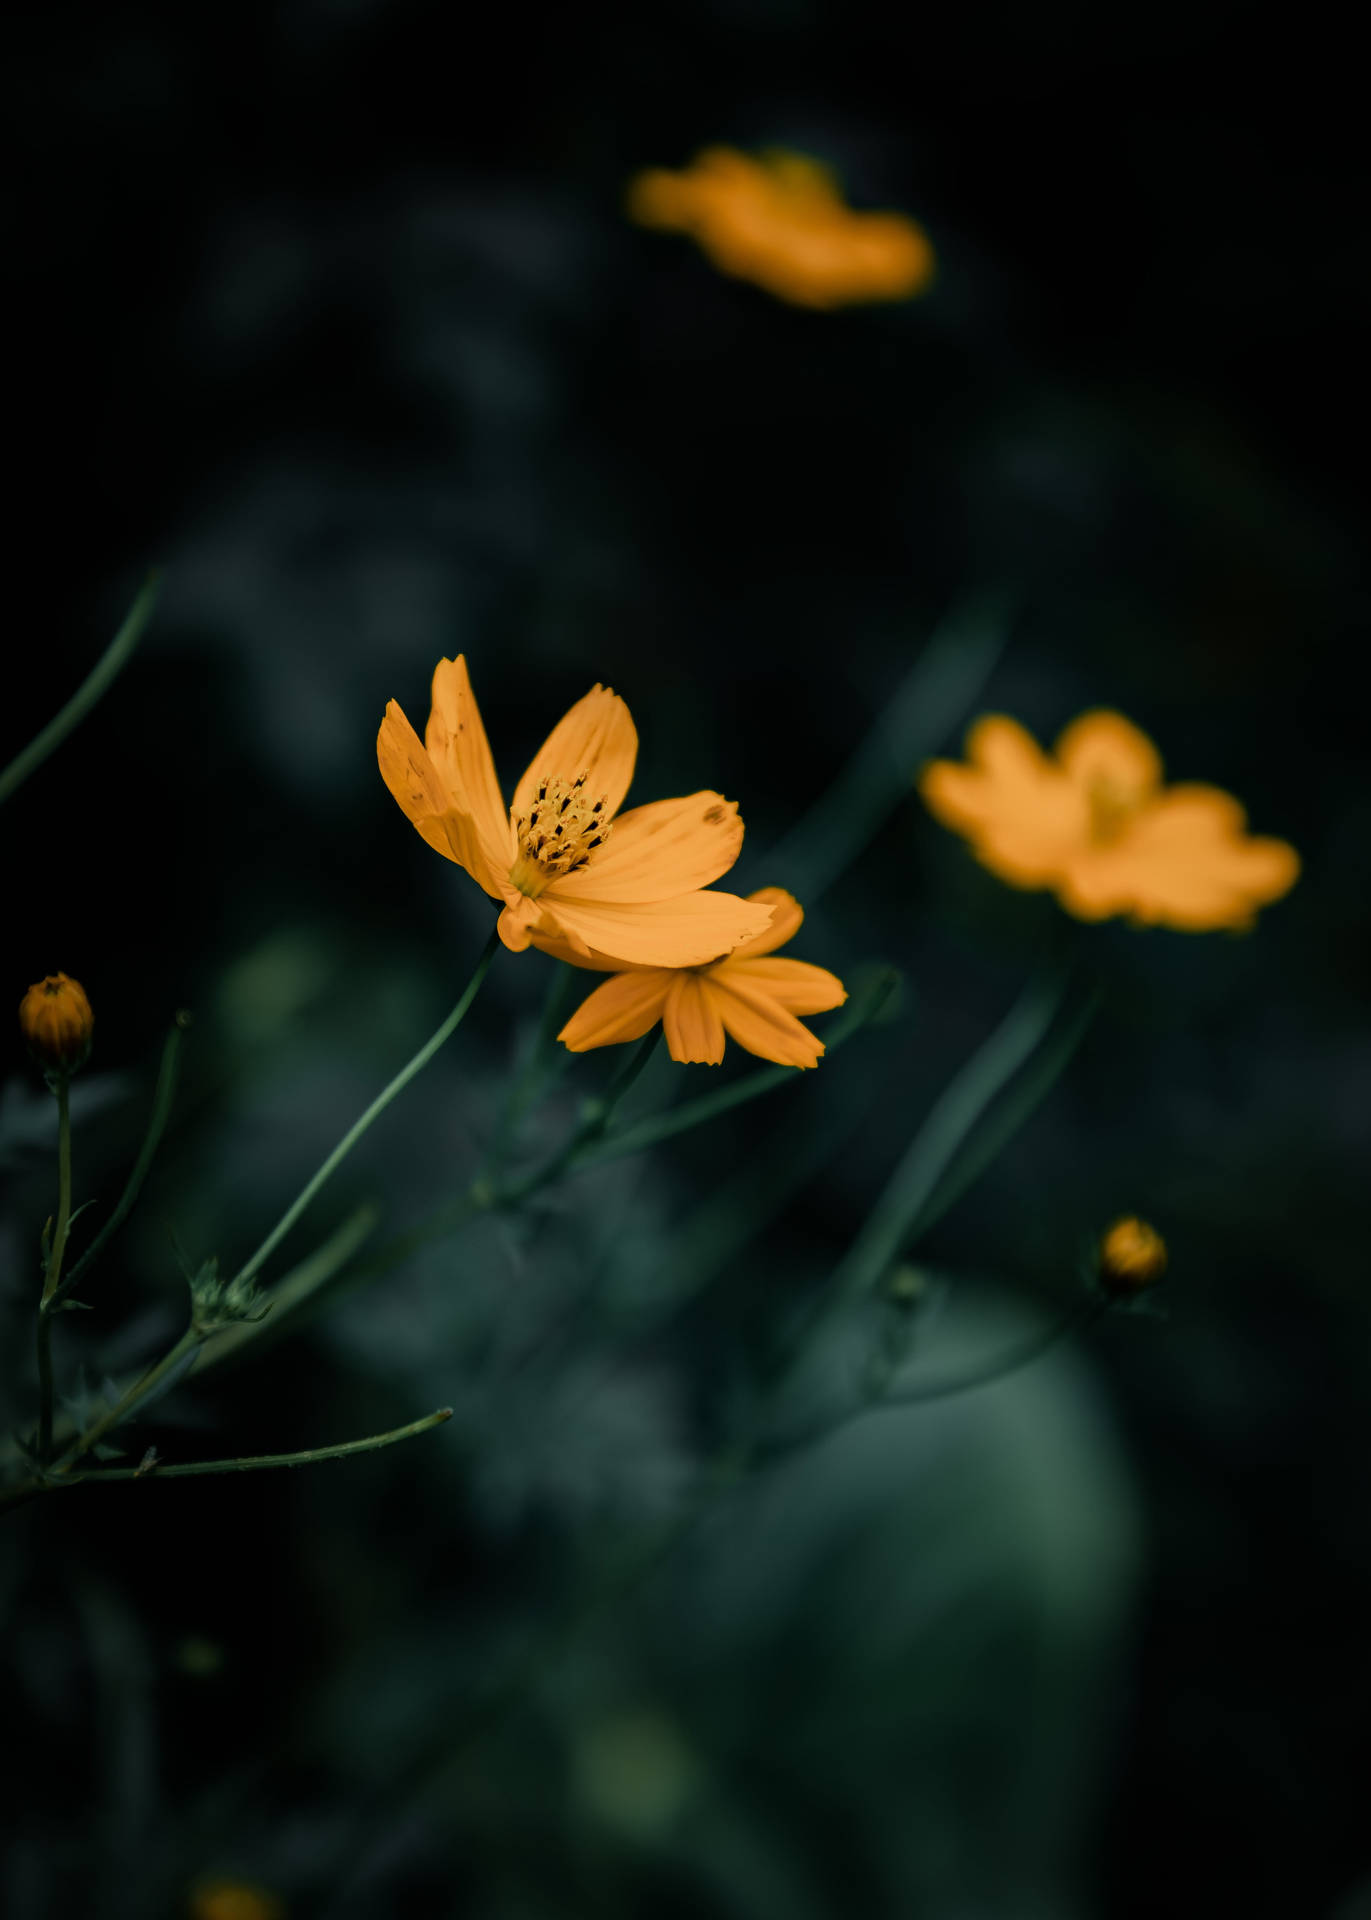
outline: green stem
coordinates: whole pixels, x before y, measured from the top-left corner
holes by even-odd
[[[1064,974],[1030,984],[992,1035],[953,1078],[914,1137],[837,1272],[827,1297],[833,1306],[859,1298],[900,1254],[912,1227],[947,1169],[985,1110],[1045,1036],[1064,999],[1067,983]]]
[[[140,1152],[117,1205],[107,1222],[52,1296],[51,1305],[55,1306],[69,1294],[102,1253],[133,1207],[155,1156],[169,1117],[174,1097],[179,1056],[185,1030],[191,1022],[188,1014],[178,1013],[164,1045],[149,1123]]]
[[[994,1384],[1033,1363],[1075,1331],[1086,1331],[1098,1321],[1107,1309],[1107,1302],[1089,1298],[1073,1306],[1065,1315],[1011,1347],[994,1362],[939,1381],[914,1382],[902,1390],[883,1394],[871,1401],[869,1411],[879,1411],[892,1407],[925,1403],[956,1396]]]
[[[200,1346],[206,1336],[192,1326],[187,1329],[169,1351],[151,1367],[104,1413],[68,1445],[54,1471],[64,1475],[109,1432],[122,1423],[137,1406],[156,1393]]]
[[[593,1137],[605,1131],[617,1107],[631,1089],[650,1059],[661,1036],[659,1027],[654,1029],[640,1041],[632,1054],[620,1065],[601,1101],[592,1103],[593,1109],[586,1117],[584,1129],[588,1136]]]
[[[58,1105],[59,1200],[56,1224],[50,1248],[40,1305],[45,1311],[49,1308],[57,1291],[70,1223],[71,1181],[70,1119],[69,1108],[69,1076],[63,1071],[56,1074],[54,1089]]]
[[[211,1334],[195,1366],[198,1375],[238,1353],[245,1344],[274,1340],[293,1316],[349,1262],[374,1229],[381,1215],[378,1206],[369,1202],[359,1207],[319,1246],[292,1268],[261,1299],[270,1310],[264,1318],[243,1321]]]
[[[38,1458],[41,1465],[46,1466],[52,1453],[54,1392],[51,1347],[51,1315],[40,1305],[36,1318],[36,1345],[39,1394]]]
[[[502,1113],[474,1184],[493,1180],[504,1162],[521,1123],[536,1093],[563,1014],[575,970],[569,966],[555,963],[530,1052],[506,1100]]]
[[[516,1204],[556,1179],[571,1166],[581,1164],[581,1156],[604,1136],[616,1109],[643,1071],[656,1048],[660,1037],[660,1029],[656,1027],[637,1044],[627,1061],[621,1065],[603,1096],[587,1102],[577,1129],[545,1164],[523,1180],[497,1190],[496,1198],[499,1205]]]
[[[236,1457],[217,1460],[164,1465],[157,1461],[135,1468],[93,1469],[73,1479],[73,1483],[162,1479],[296,1467],[375,1451],[431,1430],[451,1418],[452,1408],[444,1407],[401,1428],[330,1446],[280,1454]]]
[[[909,1229],[909,1241],[922,1238],[991,1165],[1052,1088],[1080,1044],[1099,1006],[1099,995],[1093,988],[1055,1036],[1050,1036],[1029,1063],[1020,1079],[989,1116],[964,1151],[955,1155],[919,1210]]]
[[[758,1465],[770,1466],[822,1441],[865,1414],[956,1397],[999,1382],[1032,1364],[1074,1332],[1087,1332],[1107,1310],[1108,1303],[1090,1297],[1047,1325],[1014,1345],[988,1365],[982,1364],[941,1380],[914,1382],[902,1390],[874,1392],[844,1411],[789,1436],[783,1434],[774,1441],[758,1443],[751,1457]]]
[[[576,1171],[643,1150],[780,1086],[801,1079],[806,1069],[773,1065],[663,1114],[652,1115],[602,1140],[586,1142],[570,1157],[569,1166]],[[880,1014],[899,980],[893,969],[881,969],[864,993],[856,994],[825,1036],[825,1058]]]
[[[150,572],[119,630],[76,693],[26,748],[0,773],[0,803],[8,799],[29,776],[50,756],[102,697],[132,655],[152,613],[160,586],[160,576],[156,570]]]
[[[69,1074],[60,1070],[55,1077],[54,1090],[58,1106],[58,1142],[59,1188],[58,1211],[37,1315],[36,1340],[39,1393],[39,1422],[38,1451],[40,1464],[46,1466],[52,1451],[54,1389],[51,1348],[51,1311],[57,1293],[70,1223],[71,1199],[71,1159],[69,1093]]]
[[[466,988],[447,1018],[348,1131],[235,1278],[239,1282],[253,1277],[366,1131],[455,1032],[472,1003],[490,967],[498,942],[498,933],[493,929]],[[68,1445],[54,1471],[63,1476],[108,1433],[124,1421],[133,1410],[161,1388],[194,1355],[208,1337],[192,1325],[163,1358],[144,1373],[114,1404]],[[44,1291],[44,1306],[50,1306],[57,1283],[69,1212],[69,1161],[65,1181],[66,1203],[59,1212],[59,1225]],[[12,1505],[27,1497],[34,1488],[24,1485],[5,1497],[3,1504]],[[49,1393],[47,1435],[51,1445],[51,1401]],[[44,1375],[44,1363],[40,1358],[40,1382]],[[59,1086],[59,1101],[64,1102],[64,1090]],[[164,1082],[169,1104],[170,1082]]]
[[[468,1190],[414,1226],[386,1241],[342,1283],[349,1288],[388,1270],[417,1251],[456,1232],[476,1214],[522,1202],[562,1172],[576,1172],[637,1152],[802,1076],[801,1068],[770,1067],[667,1113],[651,1116],[603,1139],[601,1135],[617,1105],[651,1053],[652,1035],[644,1051],[628,1062],[606,1096],[607,1113],[592,1116],[593,1134],[583,1121],[563,1148],[525,1180],[499,1187],[479,1175]],[[878,1015],[898,983],[898,973],[882,968],[866,988],[855,994],[824,1039],[829,1054]]]
[[[463,994],[442,1024],[369,1106],[338,1143],[255,1252],[234,1277],[237,1282],[253,1278],[340,1165],[372,1125],[455,1032],[470,1007],[488,971],[498,944],[498,932],[493,929]]]
[[[937,626],[908,675],[883,706],[881,717],[813,808],[799,820],[765,860],[766,871],[791,888],[810,906],[848,869],[893,809],[910,795],[913,776],[922,762],[969,711],[1002,653],[1007,638],[1008,610],[1003,598],[988,593],[953,609]]]

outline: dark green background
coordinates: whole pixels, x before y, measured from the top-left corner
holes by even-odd
[[[77,1120],[78,1190],[109,1202],[138,1135],[152,1061],[173,1007],[196,1010],[179,1120],[143,1207],[61,1352],[121,1372],[175,1331],[180,1282],[169,1240],[241,1261],[344,1125],[452,1003],[486,932],[486,902],[408,829],[375,774],[374,727],[392,695],[422,724],[433,661],[465,649],[507,788],[547,727],[595,679],[625,694],[641,731],[637,799],[717,784],[749,822],[739,886],[780,880],[764,859],[875,723],[942,617],[989,592],[1004,596],[1010,641],[983,698],[1049,738],[1084,706],[1115,704],[1154,734],[1174,775],[1227,786],[1305,858],[1300,886],[1246,938],[1067,928],[1048,903],[1002,890],[908,799],[812,915],[796,951],[848,973],[885,960],[907,976],[899,1018],[736,1121],[572,1186],[531,1226],[498,1222],[390,1274],[264,1360],[168,1402],[148,1430],[170,1456],[311,1445],[454,1404],[453,1425],[407,1450],[294,1476],[111,1489],[43,1503],[5,1522],[7,1915],[174,1916],[196,1872],[237,1870],[281,1888],[297,1914],[924,1916],[1357,1915],[1365,1911],[1367,1307],[1367,796],[1355,668],[1363,629],[1365,268],[1348,55],[1302,22],[1267,44],[1238,7],[916,13],[780,0],[585,13],[297,2],[226,9],[19,9],[8,29],[9,660],[0,760],[17,751],[77,683],[152,560],[168,570],[155,628],[108,701],[0,820],[11,996],[56,966],[86,982],[100,1023]],[[781,1326],[834,1263],[936,1092],[1009,1004],[1046,942],[1071,944],[1105,996],[1087,1044],[1033,1125],[920,1249],[947,1308],[923,1334],[929,1372],[992,1353],[1071,1295],[1080,1240],[1124,1209],[1155,1219],[1173,1248],[1166,1319],[1114,1322],[1001,1389],[863,1422],[729,1501],[657,1578],[595,1622],[429,1803],[404,1807],[396,1786],[524,1646],[655,1524],[732,1421]],[[716,275],[685,241],[634,232],[619,213],[626,178],[715,141],[799,146],[838,168],[856,205],[906,207],[930,229],[941,277],[917,305],[814,316]],[[550,977],[536,956],[501,957],[472,1022],[317,1207],[316,1234],[373,1194],[397,1228],[467,1181]],[[14,1041],[5,1066],[0,1266],[10,1424],[27,1421],[35,1238],[52,1201],[44,1097]],[[758,1238],[708,1258],[706,1203],[773,1182],[790,1200]],[[553,1143],[612,1063],[589,1058],[560,1077],[526,1147]],[[664,1336],[641,1338],[642,1315],[696,1277],[710,1282]],[[829,1364],[841,1385],[873,1331],[856,1323]]]

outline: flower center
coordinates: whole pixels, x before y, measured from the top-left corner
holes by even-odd
[[[1140,807],[1144,796],[1135,790],[1105,777],[1099,776],[1091,780],[1087,789],[1090,839],[1097,845],[1109,845],[1119,839]]]
[[[528,812],[514,817],[518,856],[510,872],[510,881],[524,896],[535,900],[555,880],[584,867],[594,849],[604,843],[611,832],[606,795],[591,801],[586,792],[587,772],[582,772],[571,782],[545,776],[540,779],[534,800]]]

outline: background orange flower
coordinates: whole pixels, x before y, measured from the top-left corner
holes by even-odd
[[[1125,914],[1139,924],[1159,924],[1186,931],[1248,928],[1257,909],[1285,894],[1299,875],[1299,857],[1285,841],[1248,835],[1241,804],[1217,787],[1191,783],[1163,786],[1160,756],[1147,736],[1117,712],[1098,710],[1083,715],[1067,727],[1048,756],[1017,721],[996,714],[978,719],[967,737],[967,763],[931,762],[920,775],[919,790],[934,815],[967,837],[978,860],[1012,884],[1026,889],[1051,888],[1067,911],[1087,921]]]
[[[628,213],[640,225],[690,234],[722,272],[752,281],[793,304],[816,308],[908,299],[924,290],[934,275],[934,254],[924,229],[903,213],[857,212],[846,206],[832,171],[805,155],[777,149],[753,156],[726,147],[711,147],[683,171],[647,170],[634,179],[628,192]]]

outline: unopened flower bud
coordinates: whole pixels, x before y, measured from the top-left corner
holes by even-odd
[[[1117,1298],[1136,1295],[1150,1288],[1162,1277],[1167,1265],[1167,1249],[1162,1236],[1150,1225],[1135,1216],[1126,1216],[1113,1223],[1101,1237],[1098,1250],[1098,1279],[1103,1291]]]
[[[77,981],[59,972],[31,985],[19,1007],[19,1021],[22,1034],[34,1060],[49,1073],[70,1074],[82,1066],[89,1055],[94,1024],[92,1010],[85,991]]]

